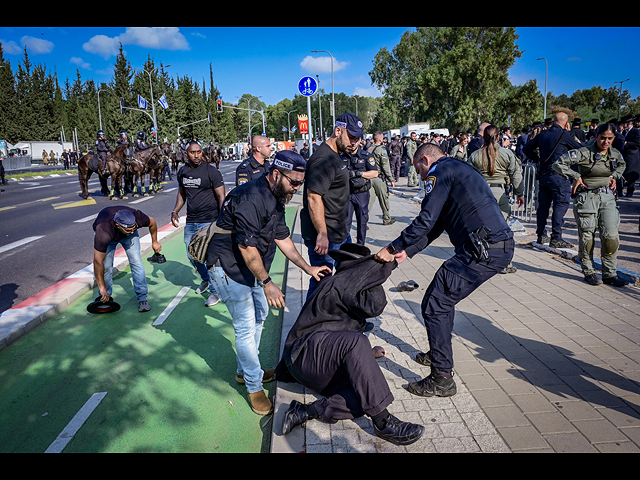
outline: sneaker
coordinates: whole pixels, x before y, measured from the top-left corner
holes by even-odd
[[[518,269],[515,267],[512,266],[505,269],[501,272],[501,275],[507,275],[514,274],[518,273]]]
[[[151,308],[148,302],[146,301],[142,301],[144,302],[139,302],[139,312],[141,313],[145,313],[151,311]]]
[[[537,242],[540,245],[549,245],[550,241],[551,243],[551,238],[547,236],[539,236]]]
[[[425,433],[425,428],[422,426],[400,421],[400,420],[391,415],[390,415],[386,422],[385,428],[381,430],[374,425],[376,435],[383,440],[398,446],[409,446],[419,441]]]
[[[590,274],[592,275],[585,276],[585,282],[590,285],[593,286],[597,286],[602,285],[603,282],[597,274]]]
[[[559,240],[551,240],[550,245],[549,245],[551,249],[562,249],[575,250],[576,248],[575,246],[561,239]]]
[[[217,305],[221,300],[217,293],[211,293],[205,305],[207,307],[212,307]]]
[[[609,285],[618,288],[623,288],[629,285],[631,283],[624,280],[618,276],[610,278],[608,278],[603,280],[604,285]]]
[[[200,286],[196,291],[196,295],[200,295],[208,291],[210,287],[209,282],[203,282]]]
[[[453,378],[447,379],[434,374],[419,382],[410,384],[407,389],[412,394],[417,396],[426,398],[439,397],[443,398],[452,397],[457,394],[457,387]]]

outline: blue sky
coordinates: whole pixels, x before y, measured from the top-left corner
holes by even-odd
[[[352,95],[379,95],[372,86],[369,75],[374,57],[382,47],[392,48],[399,43],[403,33],[416,27],[337,27],[315,28],[280,27],[0,27],[0,37],[6,57],[16,68],[26,44],[34,63],[43,63],[51,70],[55,69],[60,77],[74,79],[79,68],[83,79],[93,78],[99,82],[107,82],[111,78],[119,43],[123,43],[128,59],[134,68],[141,68],[149,55],[159,64],[171,65],[167,72],[174,77],[187,75],[200,82],[209,80],[209,63],[213,64],[215,82],[227,102],[234,103],[245,93],[260,96],[265,103],[274,104],[285,98],[294,98],[298,82],[303,76],[320,74],[323,89],[331,91],[329,55],[312,53],[312,50],[329,50],[336,60],[336,91]],[[545,63],[535,59],[545,56],[549,61],[549,90],[558,95],[596,86],[608,88],[623,80],[632,79],[624,85],[634,98],[640,96],[640,65],[635,54],[629,54],[640,40],[640,27],[516,27],[520,36],[519,45],[524,55],[510,71],[512,83],[520,85],[531,79],[537,79],[540,89],[544,91]]]

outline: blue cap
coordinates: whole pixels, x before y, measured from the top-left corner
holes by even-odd
[[[288,150],[284,150],[279,152],[278,152],[272,165],[272,169],[276,168],[280,168],[285,170],[294,171],[302,173],[306,173],[307,163],[305,159],[300,155],[292,151]]]
[[[359,117],[351,113],[347,113],[340,116],[337,120],[335,126],[340,128],[347,129],[350,135],[356,138],[361,138],[364,136],[363,131],[363,124]]]
[[[136,226],[137,222],[135,216],[131,211],[127,210],[120,210],[115,216],[115,223],[120,226],[126,229],[130,229]]]

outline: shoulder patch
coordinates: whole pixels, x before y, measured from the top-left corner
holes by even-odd
[[[433,191],[435,188],[437,182],[437,178],[434,176],[430,176],[427,180],[425,184],[425,187],[426,195],[430,195]]]

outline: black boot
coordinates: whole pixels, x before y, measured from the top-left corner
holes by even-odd
[[[455,396],[457,393],[457,387],[453,378],[446,378],[433,372],[429,377],[419,382],[410,384],[407,389],[413,395],[427,398],[438,397],[446,398]]]
[[[306,424],[312,418],[306,406],[294,400],[290,406],[289,410],[285,414],[283,426],[283,436],[287,436],[297,427]]]

